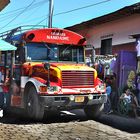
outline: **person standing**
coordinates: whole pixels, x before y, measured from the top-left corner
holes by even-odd
[[[109,114],[113,112],[112,109],[110,99],[111,94],[112,90],[110,83],[107,81],[106,84],[106,89],[107,97],[107,101],[104,105],[104,112],[107,114]]]
[[[137,87],[138,91],[137,96],[138,102],[140,105],[140,72],[137,76]]]
[[[110,98],[112,107],[113,110],[117,110],[118,98],[119,98],[117,93],[118,91],[117,84],[116,75],[114,72],[111,78],[111,86],[112,90]]]
[[[137,74],[140,73],[140,39],[139,40],[138,38],[136,47],[137,55]]]

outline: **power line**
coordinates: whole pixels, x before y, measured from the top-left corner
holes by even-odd
[[[15,16],[21,12],[21,10],[19,11],[15,13],[15,12],[8,14],[7,15],[7,16],[0,17],[0,22],[5,22],[3,21],[10,20],[8,19],[14,16]],[[30,11],[34,9],[40,8],[45,2],[46,4],[46,0],[43,0],[43,1],[36,3],[31,6],[29,6],[31,7],[24,12],[28,12],[30,9]],[[23,9],[23,8],[22,7],[22,9]],[[18,10],[19,10],[19,9],[18,8]],[[17,11],[17,10],[16,9],[16,11]],[[8,13],[9,13],[9,12],[8,11]],[[31,17],[31,16],[30,15],[30,17]]]
[[[30,20],[27,20],[24,22],[23,21],[18,23],[18,25],[24,23],[28,22],[33,21],[33,18],[32,20],[30,15],[32,15],[40,9],[42,7],[37,7],[39,8],[33,9],[35,10],[31,12],[33,13],[31,13],[28,15],[27,15],[25,19],[28,19],[30,17]],[[37,20],[38,20],[36,16],[36,20],[35,18],[34,21]],[[38,18],[40,18],[39,16]],[[43,15],[43,17],[44,17],[44,16]]]
[[[98,5],[111,1],[112,0],[106,0],[96,3],[85,6],[74,9],[67,11],[58,13],[53,16],[56,16],[69,13],[72,12],[84,9]],[[33,26],[32,27],[39,25],[41,23],[46,20],[47,17],[43,19]],[[6,25],[7,26],[6,24],[3,28],[2,26],[3,29]],[[26,10],[27,12],[28,7]],[[29,8],[31,6],[30,4]],[[11,22],[10,20],[10,23],[8,25],[10,24]],[[30,21],[32,21],[31,19]],[[45,1],[46,1],[47,0],[45,0]],[[48,0],[48,1],[49,1],[50,0]],[[35,4],[34,3],[34,5],[35,5]],[[32,6],[33,6],[33,5],[32,4]],[[18,9],[17,8],[17,10],[18,10]],[[14,11],[15,11],[15,10],[14,9]],[[43,16],[42,15],[42,17],[43,17]]]
[[[10,12],[10,11],[6,13],[6,15],[4,13],[2,17],[0,13],[0,22],[6,21],[5,20],[9,20],[9,17],[11,19],[11,17],[16,16],[17,14],[21,13],[21,9],[23,9],[23,8],[18,9]],[[34,4],[32,6],[30,6],[30,8],[26,10],[26,12],[30,10],[32,10],[35,8],[42,6],[43,4],[46,3],[46,0],[43,0],[43,1]],[[25,8],[25,7],[24,7]],[[19,11],[20,10],[20,11]],[[23,10],[22,11],[23,11]]]
[[[14,18],[4,26],[0,28],[0,30],[4,28],[12,22],[23,13],[37,0],[33,0],[26,8],[25,6],[25,9],[21,12]]]
[[[27,7],[26,5],[25,7],[24,7],[10,11],[6,12],[7,13],[0,14],[0,16],[6,15],[7,14],[11,15],[11,13],[13,13],[17,11],[19,11],[19,12]],[[43,1],[37,2],[35,4],[31,4],[33,5],[29,8],[35,8],[35,7],[40,5],[38,4],[45,3],[46,3],[46,0],[41,0]]]
[[[35,10],[39,9],[39,8],[41,8],[41,6],[43,6],[44,1],[45,3],[48,2],[49,0],[43,0],[43,1],[41,1],[42,2],[42,4],[38,2],[38,3],[32,4],[32,5],[28,5],[29,7],[26,7],[26,9],[24,9],[24,11],[22,10],[22,14],[23,12],[26,12],[30,10],[33,10],[33,7],[36,8]],[[9,25],[9,23],[8,24],[6,24],[6,27],[13,27],[18,25],[18,26],[23,23],[23,19],[22,22],[15,25],[8,26]],[[33,15],[33,13],[35,13],[36,11],[32,12],[32,13],[28,14],[28,17],[30,17],[30,20],[29,21],[33,21],[33,20],[31,20],[31,15]],[[38,5],[35,7],[35,4],[40,4],[40,5]],[[38,20],[37,17],[34,20]],[[0,20],[0,22],[3,22],[3,20]],[[18,14],[15,18],[20,15]],[[28,19],[26,18],[24,19],[25,22],[25,19]],[[40,17],[38,17],[39,19]],[[21,12],[20,12],[21,15]],[[44,17],[44,16],[41,16]],[[14,20],[12,19],[12,20]],[[11,21],[10,22],[11,23]],[[30,8],[29,7],[30,7]],[[28,8],[28,9],[27,8]],[[26,11],[25,10],[26,10]],[[10,16],[10,15],[9,16]],[[1,18],[0,18],[1,19]],[[32,25],[33,26],[33,25]],[[2,28],[3,28],[3,27]]]
[[[106,0],[104,1],[103,1],[93,4],[82,7],[81,7],[67,11],[58,13],[53,16],[55,16],[69,13],[83,9],[91,7],[104,3],[111,1],[112,0]]]
[[[58,13],[53,16],[56,16],[69,13],[80,10],[91,7],[105,3],[110,1],[112,0],[106,0],[96,3],[85,6],[74,9],[67,11]],[[39,23],[41,23],[45,20],[47,20],[45,19],[47,18],[43,19],[34,26],[41,24]]]

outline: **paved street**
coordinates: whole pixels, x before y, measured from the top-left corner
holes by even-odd
[[[140,136],[140,134],[129,134],[125,132],[123,132],[113,128],[94,121],[93,121],[89,120],[91,121],[75,122],[62,123],[42,124],[43,123],[35,124],[17,124],[1,124],[0,129],[0,140],[9,140],[7,139],[14,140],[40,140],[38,139],[45,140],[115,140],[113,139],[120,140],[127,140],[131,139],[138,140]]]
[[[102,123],[97,122],[93,120],[88,120],[82,115],[80,116],[76,116],[72,115],[72,116],[68,115],[59,117],[61,118],[54,119],[51,121],[33,122],[29,122],[21,120],[15,119],[11,119],[5,118],[7,119],[1,119],[0,128],[0,140],[115,140],[138,140],[140,137],[140,133],[130,133],[122,131],[107,125],[105,125]],[[103,116],[100,121],[107,123],[107,117],[107,116]],[[115,122],[111,121],[114,120],[110,118],[113,116],[108,116],[109,120],[108,122],[112,122],[115,124]],[[120,120],[116,120],[116,125],[117,123]],[[120,119],[116,117],[115,119]],[[140,123],[139,119],[138,122]]]

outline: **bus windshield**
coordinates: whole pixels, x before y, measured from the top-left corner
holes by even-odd
[[[28,43],[27,45],[26,43],[27,53],[27,60],[34,61],[63,61],[80,62],[84,62],[84,48],[81,46],[65,45],[50,44],[42,43]]]

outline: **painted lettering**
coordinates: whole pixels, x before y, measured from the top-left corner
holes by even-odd
[[[47,35],[47,39],[52,40],[64,40],[69,41],[69,37],[65,36],[59,36],[53,35],[55,36],[51,35]]]

